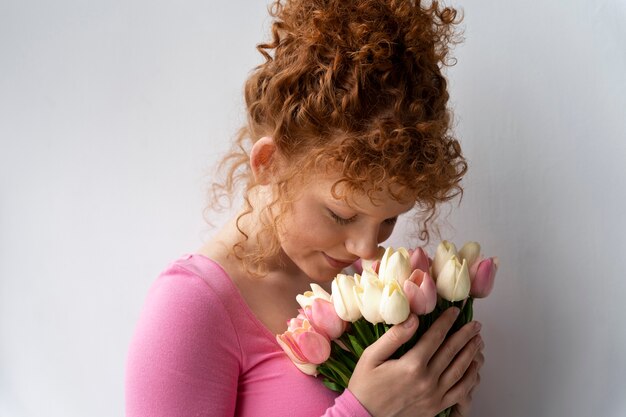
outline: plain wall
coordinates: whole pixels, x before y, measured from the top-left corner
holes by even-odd
[[[216,163],[243,120],[241,90],[248,71],[261,61],[254,45],[265,39],[269,22],[264,1],[207,2],[144,1],[3,0],[0,4],[0,417],[96,417],[123,416],[123,377],[126,351],[147,290],[160,271],[180,254],[196,251],[212,232],[202,218],[206,190]],[[469,163],[463,200],[445,209],[444,236],[460,245],[467,240],[481,241],[485,254],[500,256],[501,266],[493,295],[476,303],[476,317],[483,322],[487,359],[475,400],[473,416],[542,417],[626,416],[626,333],[624,324],[626,288],[622,263],[626,247],[626,2],[618,1],[547,0],[539,3],[475,0],[464,3],[465,42],[454,50],[459,63],[448,71],[456,131]],[[406,243],[408,238],[396,232],[391,243]],[[227,213],[210,217],[219,225]]]

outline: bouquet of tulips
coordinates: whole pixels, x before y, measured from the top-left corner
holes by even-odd
[[[288,331],[276,336],[277,341],[295,365],[304,373],[315,376],[322,375],[324,384],[330,389],[341,392],[345,389],[360,357],[366,347],[372,344],[393,325],[403,322],[412,312],[418,315],[420,324],[415,335],[392,356],[398,358],[411,348],[445,309],[455,305],[462,310],[451,331],[456,331],[471,320],[473,315],[473,299],[486,297],[491,291],[498,266],[498,258],[486,258],[480,254],[481,248],[477,242],[468,242],[458,252],[453,242],[441,241],[432,260],[421,247],[414,250],[386,248],[380,260],[363,260],[354,275],[338,274],[332,282],[332,295],[316,284],[311,284],[311,290],[297,296],[297,300],[301,307],[298,316],[288,321]],[[439,416],[448,416],[451,409],[443,411]]]

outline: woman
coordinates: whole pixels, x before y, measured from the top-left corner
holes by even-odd
[[[483,358],[479,323],[472,322],[445,339],[458,311],[449,308],[409,353],[396,360],[386,359],[418,329],[415,315],[395,327],[364,352],[345,392],[339,396],[323,386],[320,380],[300,373],[277,344],[274,335],[286,330],[285,322],[297,312],[296,294],[306,291],[312,281],[327,286],[335,275],[358,260],[377,257],[380,243],[390,236],[398,216],[416,207],[423,213],[422,236],[425,241],[438,204],[461,193],[459,182],[467,168],[457,141],[449,135],[446,82],[440,71],[453,38],[456,11],[433,4],[430,8],[405,0],[290,0],[273,4],[272,42],[257,46],[267,61],[255,69],[245,85],[248,123],[242,131],[235,149],[224,161],[226,180],[215,196],[231,195],[238,180],[245,183],[244,208],[196,253],[177,259],[159,277],[151,289],[128,356],[127,389],[127,416],[275,416],[432,416],[452,405],[454,417],[467,415]]]

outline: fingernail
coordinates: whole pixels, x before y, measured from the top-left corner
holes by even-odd
[[[457,317],[460,313],[460,309],[456,307],[452,307],[453,311],[454,318],[455,317]]]
[[[405,328],[409,328],[413,326],[415,322],[415,317],[412,313],[402,325]]]
[[[474,322],[474,328],[477,332],[478,331],[482,328],[482,324],[479,322]]]

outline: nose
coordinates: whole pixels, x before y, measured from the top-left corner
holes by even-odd
[[[362,259],[372,259],[378,256],[378,230],[366,230],[362,229],[347,238],[345,244],[347,251],[356,256]]]

